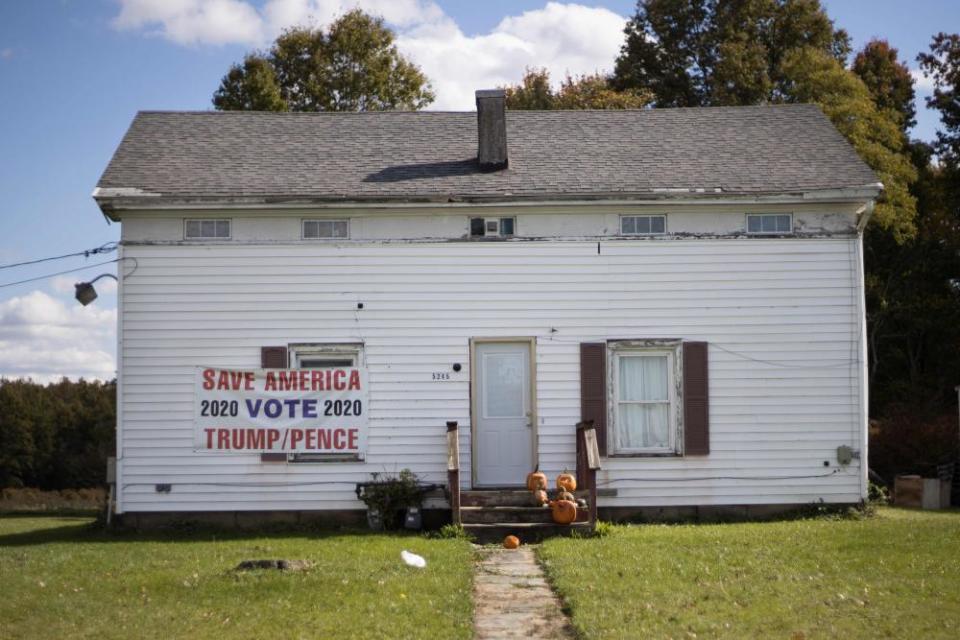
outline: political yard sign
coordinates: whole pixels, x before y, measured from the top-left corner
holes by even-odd
[[[283,453],[352,454],[363,457],[366,447],[368,420],[368,382],[366,368],[353,368],[241,370],[197,367],[195,381],[195,450],[199,452],[238,453]]]

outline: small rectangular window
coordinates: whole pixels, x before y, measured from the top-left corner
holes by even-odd
[[[470,232],[472,237],[485,237],[485,226],[483,218],[471,218],[470,223]]]
[[[325,219],[311,219],[302,221],[302,239],[345,239],[349,237],[349,225],[348,220],[343,219],[339,220]]]
[[[751,234],[787,234],[792,233],[792,214],[747,214],[747,232]]]
[[[515,235],[515,218],[511,217],[497,218],[470,218],[470,237],[509,237]]]
[[[639,216],[621,216],[621,235],[656,235],[665,233],[666,221],[666,215],[643,215]]]
[[[190,219],[185,220],[184,235],[184,239],[216,239],[225,240],[231,238],[231,221],[224,219],[209,219],[203,220]]]

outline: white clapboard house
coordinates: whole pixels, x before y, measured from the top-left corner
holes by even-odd
[[[141,112],[135,117],[93,194],[105,216],[122,224],[118,332],[117,512],[141,523],[187,514],[224,519],[338,517],[364,513],[354,489],[373,474],[410,469],[427,482],[460,487],[427,503],[469,521],[484,493],[518,488],[537,465],[552,478],[564,470],[593,473],[599,516],[757,515],[809,503],[859,503],[867,494],[863,231],[882,186],[818,108],[811,105],[611,111],[505,111],[502,91],[478,91],[476,112],[284,113],[230,112]],[[364,377],[331,417],[287,413],[292,398],[331,399],[310,385],[310,372],[337,369]],[[283,411],[279,440],[266,447],[267,426],[245,413],[248,400],[266,401],[272,392]],[[269,371],[285,376],[286,394],[263,389]],[[220,378],[244,383],[218,396]]]

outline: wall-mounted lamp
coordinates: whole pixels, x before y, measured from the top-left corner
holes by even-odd
[[[100,275],[88,282],[75,283],[75,297],[83,306],[87,306],[98,297],[95,289],[93,283],[104,277],[109,277],[118,282],[118,278],[112,274],[106,273]]]

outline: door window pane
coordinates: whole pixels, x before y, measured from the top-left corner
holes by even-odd
[[[525,357],[521,354],[484,354],[483,359],[483,392],[484,417],[500,418],[524,416],[524,381]]]

